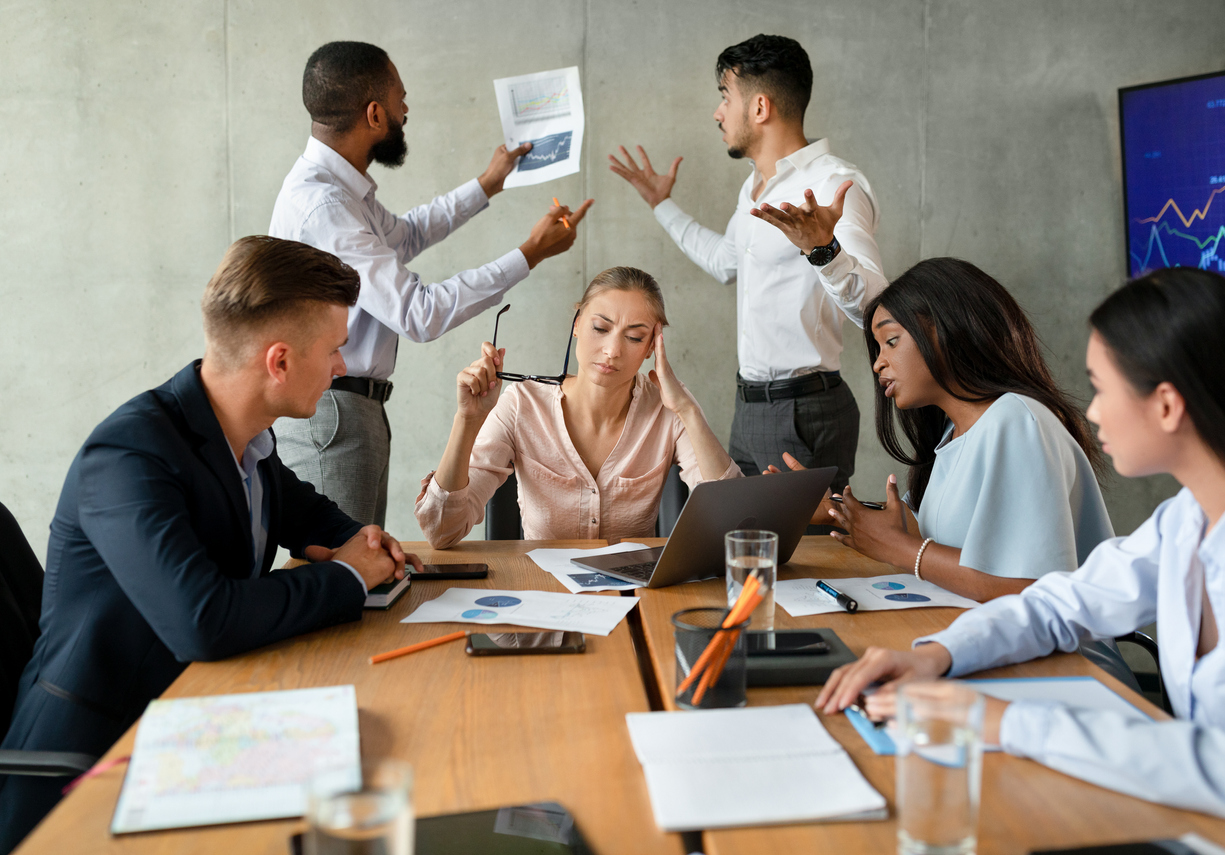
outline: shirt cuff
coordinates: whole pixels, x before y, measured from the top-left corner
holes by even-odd
[[[825,286],[833,286],[851,273],[856,260],[850,256],[844,245],[836,257],[824,266],[814,267]]]
[[[1052,712],[1061,705],[1052,702],[1027,700],[1010,702],[1002,717],[1000,727],[1000,743],[1003,750],[1012,755],[1039,759],[1043,754],[1051,723]]]
[[[516,248],[491,263],[496,266],[504,282],[504,288],[508,289],[519,282],[527,278],[530,274],[530,268],[525,256],[520,249]]]
[[[362,587],[363,593],[368,593],[368,589],[365,581],[358,571],[351,565],[343,561],[335,560],[335,563],[349,570],[354,576]]]
[[[466,217],[470,217],[483,210],[489,206],[490,200],[480,184],[478,179],[474,178],[457,188],[456,192],[463,207],[463,212]]]
[[[666,229],[669,229],[677,220],[687,216],[683,210],[669,197],[661,202],[653,209],[653,213],[658,223]]]
[[[981,669],[973,659],[970,652],[972,648],[965,644],[958,643],[958,634],[945,630],[934,634],[915,639],[912,643],[912,649],[917,649],[920,645],[930,643],[937,643],[943,646],[949,651],[952,661],[949,669],[943,676],[951,678],[973,672]]]

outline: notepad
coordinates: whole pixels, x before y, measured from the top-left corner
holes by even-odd
[[[629,713],[626,717],[635,753],[642,764],[657,825],[665,832],[815,821],[881,819],[887,815],[885,798],[866,781],[843,748],[830,736],[808,704],[767,707],[662,713]]]
[[[966,685],[986,695],[1008,701],[1037,700],[1058,702],[1074,708],[1113,711],[1127,716],[1149,719],[1149,716],[1090,675],[1063,677],[988,679],[963,680]],[[896,747],[892,734],[893,722],[887,727],[879,727],[859,713],[849,709],[844,714],[876,754],[895,755]],[[983,749],[989,751],[998,751],[1000,747],[991,745]]]
[[[363,608],[374,609],[386,609],[396,602],[403,593],[408,590],[411,583],[411,576],[407,574],[403,579],[386,582],[369,589]]]

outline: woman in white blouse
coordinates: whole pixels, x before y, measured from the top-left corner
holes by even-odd
[[[672,463],[680,464],[682,478],[691,488],[700,482],[743,476],[714,435],[694,397],[674,375],[666,357],[662,332],[667,323],[660,287],[650,275],[634,268],[616,267],[596,275],[580,300],[571,333],[575,341],[575,374],[531,379],[502,371],[505,351],[485,342],[481,356],[457,376],[458,409],[440,466],[423,480],[415,511],[425,536],[434,548],[445,548],[461,540],[483,517],[485,504],[512,471],[516,472],[525,539],[624,538],[652,536],[665,481]],[[638,371],[652,353],[657,366],[645,376]],[[504,379],[517,381],[499,395]]]
[[[1221,651],[1219,614],[1225,613],[1225,538],[1220,521],[1225,512],[1225,366],[1218,341],[1225,326],[1225,278],[1208,272],[1175,267],[1133,281],[1108,298],[1090,317],[1091,335],[1086,359],[1095,394],[1088,415],[1117,471],[1128,478],[1168,472],[1184,486],[1129,537],[1112,539],[1097,547],[1077,572],[1048,574],[1018,595],[1001,598],[964,614],[945,631],[916,641],[910,653],[871,647],[859,661],[834,673],[816,701],[827,714],[846,708],[872,682],[955,676],[1072,649],[1087,636],[1118,636],[1158,620],[1162,678],[1178,721],[1162,722],[1035,701],[1004,702],[988,698],[985,737],[1013,754],[1031,757],[1058,770],[1137,797],[1225,817],[1225,651]],[[892,714],[894,695],[891,683],[866,700],[868,713],[876,719]]]

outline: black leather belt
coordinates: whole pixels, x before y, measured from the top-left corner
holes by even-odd
[[[746,381],[737,373],[737,395],[743,402],[771,402],[775,400],[795,398],[828,390],[842,384],[842,379],[838,372],[821,372],[817,371],[791,378],[765,382]]]
[[[342,376],[334,378],[331,384],[331,389],[354,393],[384,403],[390,398],[393,388],[391,381],[357,377]]]

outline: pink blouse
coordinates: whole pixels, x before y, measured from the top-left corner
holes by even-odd
[[[517,472],[518,494],[525,539],[565,539],[632,538],[653,536],[663,487],[672,463],[680,464],[682,478],[691,488],[704,481],[691,443],[681,419],[662,405],[659,390],[641,373],[635,378],[631,403],[620,438],[594,479],[572,443],[563,417],[561,388],[531,382],[506,384],[496,405],[480,430],[471,455],[468,486],[449,493],[438,486],[431,472],[422,482],[423,491],[415,506],[416,518],[431,545],[440,549],[456,544],[484,517],[485,504],[513,471]],[[717,480],[744,477],[733,461]]]

